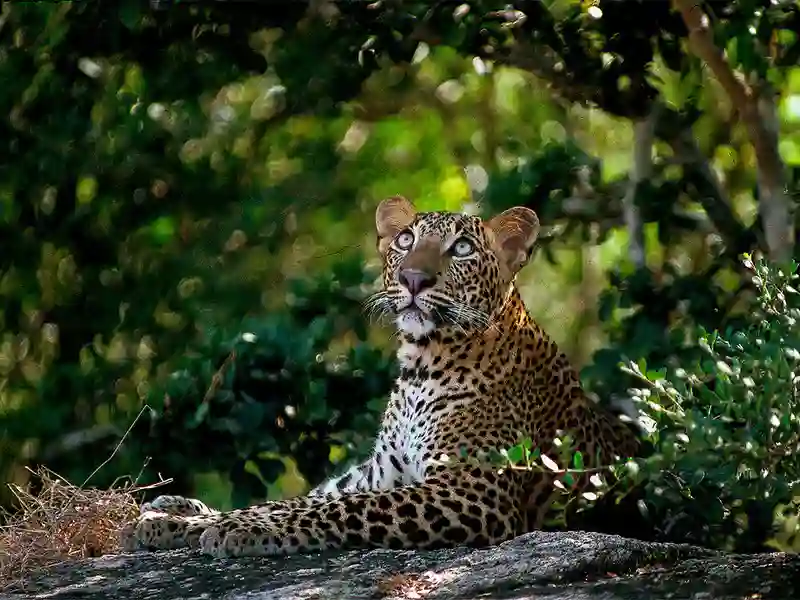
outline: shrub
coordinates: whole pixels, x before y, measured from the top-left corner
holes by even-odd
[[[728,327],[724,333],[708,333],[699,327],[694,342],[680,352],[681,366],[648,369],[645,361],[621,363],[622,370],[638,384],[627,391],[640,413],[640,429],[646,449],[640,457],[623,457],[619,463],[585,470],[582,456],[568,435],[556,441],[552,456],[543,455],[528,439],[494,457],[494,464],[545,471],[556,475],[555,486],[567,493],[579,478],[587,477],[592,486],[578,497],[571,494],[556,496],[555,513],[550,525],[597,529],[649,539],[690,543],[743,552],[776,548],[783,551],[800,551],[800,401],[798,391],[800,376],[800,294],[793,283],[798,279],[795,264],[784,270],[745,255],[743,263],[757,292],[755,305],[741,327]],[[637,506],[644,519],[629,514]],[[622,511],[612,508],[622,503]]]
[[[152,479],[161,472],[175,480],[167,493],[199,494],[220,508],[239,507],[271,497],[301,493],[333,473],[338,465],[363,457],[369,451],[394,374],[392,353],[367,342],[368,328],[360,307],[366,288],[375,278],[358,253],[335,263],[327,274],[290,280],[284,309],[245,320],[234,327],[206,328],[202,342],[191,348],[164,385],[155,386],[149,398],[151,418],[135,429],[130,445],[137,456],[129,458],[132,465],[151,456],[144,474]],[[216,478],[203,489],[197,489],[198,481],[208,474]],[[293,481],[289,490],[279,488],[288,472]]]
[[[798,277],[794,263],[786,270],[746,256],[743,262],[757,291],[757,302],[745,328],[729,328],[723,333],[707,333],[701,330],[696,342],[703,358],[672,369],[648,370],[645,364],[627,363],[622,369],[640,382],[630,393],[645,415],[653,420],[653,431],[646,437],[653,446],[653,454],[625,465],[625,476],[644,492],[643,508],[651,512],[665,538],[742,551],[754,551],[770,546],[786,550],[800,550],[800,400],[797,393],[800,374],[800,300],[795,284]]]

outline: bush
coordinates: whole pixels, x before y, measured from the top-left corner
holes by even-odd
[[[166,383],[155,387],[149,397],[150,421],[134,429],[130,445],[137,456],[129,457],[132,462],[148,460],[146,476],[148,481],[161,472],[175,480],[167,493],[199,495],[220,508],[236,508],[272,497],[302,493],[332,474],[337,465],[363,457],[370,451],[394,373],[391,353],[367,342],[368,328],[360,307],[366,285],[375,279],[375,273],[363,267],[363,258],[357,253],[334,263],[326,274],[289,281],[285,309],[245,320],[234,328],[207,328],[203,341],[188,352]],[[203,489],[197,489],[198,480],[209,474],[217,478]]]
[[[696,344],[703,357],[678,368],[649,371],[645,364],[628,363],[623,369],[640,383],[631,393],[647,417],[653,419],[654,429],[647,439],[654,447],[651,455],[624,465],[625,476],[644,492],[643,509],[648,510],[665,538],[738,551],[755,551],[770,546],[786,550],[800,550],[800,401],[797,394],[800,375],[800,299],[794,284],[798,278],[794,262],[787,271],[746,256],[743,262],[759,295],[747,328],[728,328],[723,334],[700,331]]]
[[[743,264],[757,293],[752,311],[741,320],[743,327],[728,327],[723,334],[696,328],[696,337],[681,344],[681,350],[664,360],[675,366],[648,370],[645,359],[620,364],[623,372],[637,384],[627,391],[640,413],[640,426],[645,448],[640,457],[624,457],[616,464],[585,469],[582,455],[568,435],[557,440],[551,456],[544,456],[528,439],[492,458],[495,464],[555,473],[555,486],[566,494],[556,496],[553,517],[547,525],[597,530],[648,539],[688,543],[741,552],[772,550],[800,552],[800,357],[800,294],[794,285],[798,278],[795,262],[785,270],[745,255]],[[578,496],[569,493],[575,482],[587,476],[591,487]],[[630,514],[638,508],[640,515]]]

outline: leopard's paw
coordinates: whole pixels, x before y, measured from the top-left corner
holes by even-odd
[[[150,550],[158,550],[175,549],[185,547],[198,547],[201,534],[213,521],[213,516],[196,516],[188,517],[172,515],[157,511],[149,511],[142,514],[139,518],[123,527],[120,540],[123,550],[129,552],[143,549]]]
[[[202,516],[218,514],[218,511],[210,508],[201,501],[196,499],[182,496],[163,495],[156,497],[153,501],[143,504],[140,508],[140,514],[153,511],[160,512],[170,515],[181,516]]]

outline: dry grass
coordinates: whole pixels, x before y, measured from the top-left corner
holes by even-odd
[[[0,590],[19,586],[27,576],[38,570],[50,567],[70,559],[99,556],[120,551],[119,529],[138,515],[139,511],[136,495],[142,491],[168,482],[166,481],[149,486],[138,486],[132,483],[103,490],[75,486],[48,469],[41,468],[31,472],[32,480],[25,488],[15,485],[9,485],[20,507],[18,512],[7,515],[6,524],[0,527]],[[38,488],[38,494],[31,491],[32,487]]]
[[[29,469],[32,479],[25,488],[10,484],[10,489],[16,498],[19,509],[16,513],[1,515],[7,524],[0,526],[0,591],[21,587],[33,573],[69,560],[113,554],[121,550],[119,534],[122,527],[139,515],[139,503],[136,498],[141,492],[171,483],[172,479],[164,479],[151,485],[139,486],[137,478],[122,485],[116,483],[106,490],[87,487],[87,483],[113,459],[137,422],[151,407],[144,405],[109,457],[93,471],[80,487],[74,485],[50,470],[42,467],[35,471]],[[209,403],[222,383],[225,372],[236,359],[235,351],[231,353],[214,375],[203,400],[204,405]],[[167,395],[164,404],[170,403]],[[31,488],[40,490],[34,493]]]
[[[80,486],[76,486],[52,471],[41,466],[35,471],[28,469],[32,476],[25,488],[9,483],[10,489],[16,498],[17,512],[4,514],[5,525],[0,526],[0,591],[23,586],[26,579],[35,572],[72,559],[101,556],[121,550],[119,535],[121,528],[139,515],[139,503],[136,496],[141,492],[170,483],[171,479],[144,486],[137,485],[139,477],[120,484],[128,478],[120,478],[107,490],[86,487],[88,482],[113,459],[140,418],[151,407],[144,405],[109,457],[94,470]]]

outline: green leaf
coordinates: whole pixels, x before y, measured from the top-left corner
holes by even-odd
[[[176,231],[174,220],[170,217],[164,216],[153,221],[149,228],[153,240],[158,243],[163,244],[173,239],[175,235]]]
[[[573,456],[573,465],[576,470],[584,470],[584,463],[582,454],[580,451],[576,451]]]
[[[91,203],[93,199],[97,196],[98,186],[97,180],[93,177],[82,177],[78,182],[76,190],[76,195],[79,204],[84,205]]]
[[[119,6],[119,19],[126,28],[132,31],[136,29],[141,20],[141,9],[140,2],[131,0],[122,0]]]
[[[189,428],[195,428],[199,426],[206,418],[209,412],[210,408],[210,402],[202,402],[197,408],[192,418],[189,423]]]
[[[521,462],[525,454],[525,450],[522,445],[517,445],[508,449],[507,456],[510,462],[515,464]]]

